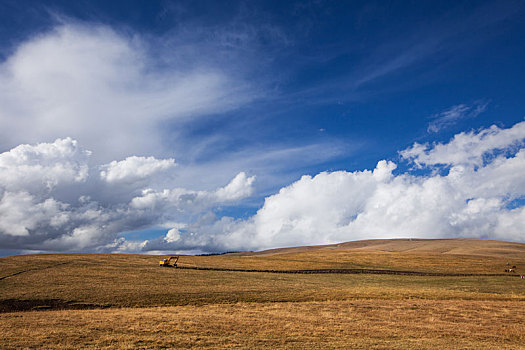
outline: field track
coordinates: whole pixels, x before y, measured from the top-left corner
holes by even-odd
[[[445,273],[431,272],[409,271],[376,269],[318,269],[296,270],[275,270],[253,269],[243,269],[221,268],[186,266],[179,266],[175,269],[187,269],[196,270],[217,271],[244,272],[269,273],[290,274],[372,274],[395,275],[426,276],[453,277],[470,277],[474,276],[491,277],[506,277],[508,276],[519,277],[519,275],[506,273],[498,274],[478,274],[456,273]]]
[[[56,267],[62,265],[69,264],[69,262],[61,262],[63,263],[58,263],[53,265],[42,267],[33,268],[25,270],[19,271],[15,273],[4,276],[0,276],[0,280],[4,280],[4,279],[12,277],[25,273],[33,271],[36,271],[43,270]]]
[[[468,273],[447,273],[431,272],[411,271],[397,270],[375,269],[313,269],[291,270],[257,269],[244,269],[222,268],[187,266],[179,266],[175,269],[199,270],[208,271],[250,272],[253,273],[265,273],[288,274],[366,274],[389,275],[425,276],[454,277],[473,277],[477,276],[484,277],[519,277],[521,275],[505,273],[496,274]],[[47,269],[66,264],[69,262],[64,262],[49,266],[38,268],[34,268],[17,272],[6,276],[0,276],[0,280],[16,276],[25,273],[33,271]]]

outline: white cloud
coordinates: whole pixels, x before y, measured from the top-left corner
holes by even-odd
[[[60,227],[68,218],[64,210],[67,210],[67,205],[59,203],[52,198],[48,198],[42,201],[38,201],[27,192],[9,192],[5,191],[0,200],[0,232],[8,234],[12,236],[30,236],[30,230],[34,230],[41,226],[48,226],[52,228]]]
[[[193,234],[187,237],[183,234],[177,243],[178,247],[224,250],[248,250],[288,246],[332,243],[360,239],[406,237],[474,237],[525,241],[524,221],[525,215],[525,152],[523,141],[525,134],[525,122],[521,122],[508,129],[493,127],[475,132],[457,134],[450,142],[437,144],[419,149],[417,145],[400,153],[408,159],[428,168],[429,175],[413,175],[409,173],[393,174],[397,164],[381,160],[373,171],[337,172],[323,172],[313,177],[305,176],[266,199],[264,204],[253,217],[246,220],[223,218],[201,227],[187,228]],[[446,164],[449,171],[442,175],[434,171],[434,166]]]
[[[181,188],[165,189],[158,191],[148,188],[144,189],[140,195],[133,198],[130,203],[130,208],[141,210],[146,210],[157,211],[161,214],[174,210],[191,209],[190,212],[200,212],[216,203],[222,203],[238,201],[251,195],[254,192],[252,187],[255,177],[247,178],[245,173],[241,172],[227,185],[212,192],[206,191],[194,191]]]
[[[176,228],[171,228],[167,233],[165,238],[168,243],[172,243],[178,241],[180,238],[180,233],[178,229]]]
[[[219,201],[233,201],[248,197],[253,193],[253,189],[252,185],[255,180],[255,176],[249,177],[243,172],[241,172],[226,186],[221,188],[216,191],[216,195]]]
[[[477,101],[471,105],[463,104],[456,105],[444,111],[439,113],[432,116],[433,121],[429,123],[427,130],[430,133],[435,133],[440,131],[445,128],[449,127],[457,123],[459,120],[469,118],[474,118],[486,110],[488,102],[481,101]]]
[[[217,62],[205,58],[211,56],[202,42],[179,42],[175,48],[164,44],[174,38],[145,38],[138,35],[125,35],[105,26],[74,23],[62,23],[49,32],[36,36],[20,45],[0,66],[0,150],[22,143],[32,143],[68,136],[78,140],[86,147],[94,151],[94,157],[102,162],[135,154],[161,154],[166,151],[161,139],[164,131],[163,123],[181,122],[211,114],[215,115],[237,107],[254,97],[254,92],[243,80],[232,74]]]
[[[0,154],[0,188],[9,191],[37,191],[41,190],[48,191],[54,188],[59,184],[81,182],[87,181],[88,173],[88,167],[86,162],[91,153],[78,147],[77,141],[70,138],[58,139],[52,143],[40,143],[35,146],[27,145],[20,145],[7,152]]]
[[[101,168],[105,169],[100,172],[100,177],[109,183],[118,182],[132,182],[148,178],[157,173],[165,171],[175,166],[175,159],[165,159],[159,160],[152,157],[143,157],[131,156],[122,161],[113,161]]]
[[[508,129],[501,129],[494,125],[487,129],[484,129],[477,132],[472,131],[467,133],[462,132],[454,136],[452,140],[446,144],[438,143],[432,145],[415,143],[412,147],[400,152],[401,156],[419,166],[446,165],[475,165],[479,166],[483,164],[484,156],[490,156],[495,152],[505,150],[512,151],[523,146],[525,139],[525,121],[516,124],[512,127]]]
[[[173,167],[173,160],[138,157],[110,163],[105,169],[112,169],[123,176],[114,176],[109,187],[105,177],[100,177],[99,167],[89,167],[89,152],[82,150],[73,139],[60,139],[51,144],[23,145],[0,155],[2,181],[0,185],[0,240],[2,249],[58,250],[139,251],[178,251],[197,252],[249,250],[286,246],[329,243],[370,238],[409,237],[476,237],[524,241],[525,200],[525,121],[506,129],[493,127],[475,132],[458,134],[447,143],[412,147],[400,153],[426,170],[427,174],[417,175],[408,172],[396,174],[397,165],[390,161],[380,160],[374,170],[323,172],[315,176],[305,176],[268,197],[255,215],[245,220],[216,216],[213,211],[217,206],[235,202],[252,195],[254,178],[241,172],[225,186],[209,191],[197,191],[178,187],[162,188],[148,172],[162,171],[169,173],[179,169]],[[152,227],[168,227],[164,236],[148,241],[127,241],[117,234]],[[140,181],[129,181],[134,165],[138,170]],[[74,195],[64,196],[61,188],[74,189]],[[24,169],[28,169],[25,178],[12,175]],[[144,164],[152,164],[152,169],[140,170]],[[43,172],[38,163],[52,170]]]
[[[176,222],[191,222],[192,218],[217,206],[240,200],[252,193],[253,178],[248,178],[244,173],[238,174],[227,186],[211,191],[196,191],[178,188],[154,189],[160,185],[155,182],[155,173],[166,172],[174,168],[174,159],[156,159],[152,157],[130,157],[121,161],[114,161],[105,166],[102,177],[97,166],[90,167],[90,152],[82,149],[74,139],[66,138],[50,143],[42,143],[35,145],[21,145],[0,155],[0,249],[24,249],[44,251],[93,250],[113,249],[117,251],[146,246],[144,243],[122,241],[117,234],[131,230],[169,224]],[[166,237],[168,242],[176,242],[177,231],[171,230]]]

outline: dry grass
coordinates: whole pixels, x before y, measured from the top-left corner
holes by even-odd
[[[326,250],[336,250],[343,249],[357,251],[409,252],[439,253],[443,254],[464,255],[494,256],[497,257],[522,258],[525,253],[525,244],[521,243],[491,240],[481,239],[376,239],[370,240],[354,241],[336,244],[320,246],[312,246],[285,248],[274,249],[260,252],[250,253],[240,253],[240,255],[273,255],[311,251]]]
[[[8,261],[17,260],[21,262],[18,269],[25,272],[0,280],[0,309],[13,305],[18,301],[33,301],[33,306],[52,307],[56,304],[71,303],[76,307],[90,306],[136,307],[247,302],[299,301],[347,300],[352,299],[403,299],[414,298],[439,299],[525,300],[524,281],[515,277],[434,277],[383,275],[352,275],[330,274],[311,275],[187,270],[158,267],[157,257],[114,255],[54,255],[50,256],[16,257],[7,258]],[[216,257],[217,266],[226,265],[220,257]],[[198,261],[200,257],[183,257],[182,261],[191,259]],[[208,265],[214,257],[203,257]]]
[[[254,266],[260,264],[293,268],[341,268],[370,268],[453,273],[502,273],[508,264],[522,266],[521,271],[525,271],[525,244],[521,243],[474,239],[394,239],[392,240],[377,240],[357,241],[325,246],[299,247],[277,249],[254,253],[242,253],[238,255],[243,257],[242,263]]]
[[[301,274],[278,274],[255,272],[209,271],[158,268],[159,257],[137,255],[57,254],[0,258],[0,313],[0,348],[212,348],[456,348],[520,348],[525,333],[524,324],[525,281],[514,276],[496,276],[446,277],[391,275]],[[200,257],[183,256],[180,265],[227,268],[259,269],[373,268],[428,272],[502,273],[508,263],[525,267],[525,254],[519,253],[523,245],[504,242],[480,241],[459,242],[455,247],[453,241],[372,241],[317,248],[298,248],[255,254]],[[112,307],[104,310],[70,310],[101,307]],[[12,312],[24,310],[62,309],[66,310]]]
[[[525,342],[525,315],[522,311],[523,304],[518,302],[436,301],[419,300],[397,301],[368,300],[364,301],[338,301],[252,304],[244,303],[224,305],[186,306],[159,308],[32,312],[12,314],[0,314],[0,342],[5,349],[35,348],[73,349],[78,348],[134,349],[141,348],[204,348],[213,349],[236,348],[252,349],[301,348],[331,349],[338,348],[371,349],[430,349],[443,348],[466,349],[522,349]]]

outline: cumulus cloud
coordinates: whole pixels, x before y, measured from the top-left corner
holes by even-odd
[[[399,172],[394,162],[381,159],[373,170],[322,172],[314,176],[304,176],[265,199],[264,204],[255,215],[246,219],[217,216],[216,207],[235,203],[253,194],[254,177],[241,172],[226,185],[209,191],[193,190],[175,186],[163,187],[154,174],[177,172],[173,159],[158,159],[151,157],[133,157],[99,166],[90,166],[90,153],[71,138],[33,145],[21,145],[0,155],[0,248],[46,251],[154,251],[209,252],[260,249],[287,246],[332,243],[357,239],[407,237],[475,237],[525,241],[525,121],[506,129],[493,126],[489,128],[455,135],[449,142],[413,146],[400,152],[402,160],[417,165],[418,171]],[[166,227],[166,234],[148,241],[128,241],[118,234],[152,227]]]
[[[68,218],[64,211],[67,207],[67,205],[59,203],[52,198],[48,198],[42,201],[38,201],[27,192],[4,192],[0,201],[0,232],[14,236],[30,236],[30,230],[34,230],[40,226],[48,226],[52,229],[56,228],[63,224]]]
[[[248,197],[252,194],[253,190],[252,184],[255,180],[255,176],[249,177],[244,172],[240,172],[228,185],[219,189],[215,193],[219,201],[229,201],[236,200]]]
[[[238,174],[227,186],[211,191],[197,191],[174,187],[161,189],[154,180],[157,173],[173,170],[174,159],[157,159],[153,157],[129,157],[121,161],[114,161],[101,167],[90,166],[91,152],[83,149],[75,139],[68,138],[49,143],[42,143],[35,145],[20,145],[0,155],[0,249],[24,249],[44,251],[95,250],[113,249],[117,251],[145,246],[144,242],[127,242],[117,236],[120,232],[162,225],[173,222],[191,222],[192,217],[208,210],[219,204],[224,205],[244,198],[252,192],[253,177],[247,177],[244,173]],[[177,232],[175,228],[166,235],[168,242],[176,242]]]
[[[28,145],[21,145],[14,148],[7,152],[0,154],[0,189],[11,191],[49,191],[59,184],[79,182],[83,182],[87,179],[88,173],[88,167],[86,163],[90,153],[78,147],[77,141],[70,138],[56,140],[54,143],[41,143],[34,146]]]
[[[168,243],[170,243],[178,241],[180,238],[180,233],[178,229],[176,228],[171,228],[167,233],[165,238]]]
[[[480,130],[479,132],[472,131],[468,132],[462,132],[454,136],[449,143],[423,144],[415,143],[413,146],[399,153],[402,157],[414,163],[420,167],[424,166],[443,165],[474,165],[479,166],[491,156],[500,151],[512,151],[522,147],[524,143],[525,126],[525,122],[520,122],[507,129],[502,129],[494,125],[487,129]]]
[[[400,152],[407,161],[429,170],[426,175],[415,175],[410,172],[394,174],[396,163],[380,160],[374,170],[323,172],[315,176],[306,176],[266,198],[264,204],[255,215],[247,220],[236,220],[232,218],[221,218],[206,226],[188,228],[192,235],[183,235],[172,247],[229,250],[258,249],[309,244],[322,244],[370,238],[419,237],[427,238],[448,237],[475,237],[525,241],[524,221],[525,217],[525,148],[525,121],[503,130],[495,126],[475,132],[458,134],[447,143],[439,143],[431,145],[417,145]],[[446,165],[446,173],[434,171],[436,166]]]
[[[102,167],[104,169],[99,173],[102,179],[109,183],[120,182],[132,182],[144,179],[157,173],[165,171],[175,166],[175,159],[164,159],[158,160],[151,156],[149,157],[143,157],[131,156],[122,161],[114,161]]]

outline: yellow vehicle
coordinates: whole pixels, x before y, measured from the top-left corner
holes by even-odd
[[[171,257],[163,259],[164,260],[159,261],[159,266],[168,267],[177,267],[177,264],[176,264],[179,258],[178,256],[171,256]]]

